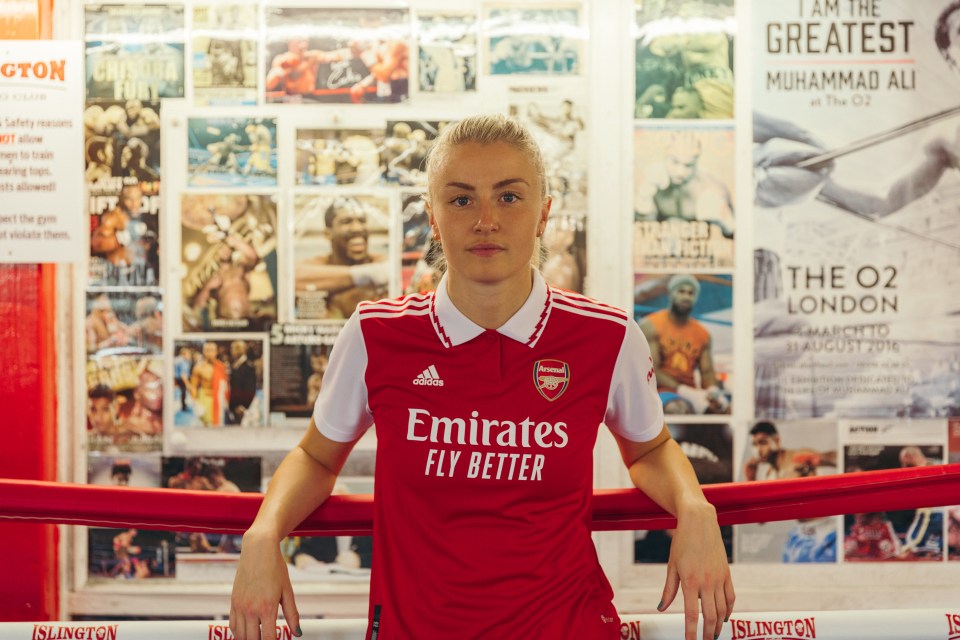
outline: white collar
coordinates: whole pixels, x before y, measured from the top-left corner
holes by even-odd
[[[532,347],[544,328],[550,301],[549,289],[539,271],[533,270],[533,282],[531,292],[521,308],[496,331],[502,335]],[[447,276],[445,273],[435,291],[432,314],[438,330],[438,334],[448,347],[457,346],[473,339],[485,332],[484,328],[476,324],[468,318],[454,305],[447,291]]]

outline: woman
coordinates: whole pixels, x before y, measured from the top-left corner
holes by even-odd
[[[439,135],[428,159],[427,207],[435,240],[442,246],[447,270],[436,292],[361,304],[336,341],[308,433],[274,475],[261,510],[244,538],[232,599],[231,627],[237,639],[274,638],[278,601],[297,634],[299,620],[279,541],[326,498],[353,444],[376,419],[378,443],[369,638],[620,638],[620,627],[610,587],[599,566],[589,532],[593,450],[600,421],[612,428],[635,485],[679,518],[660,609],[667,607],[683,584],[688,640],[695,639],[698,596],[705,621],[704,640],[716,636],[735,598],[714,509],[703,497],[689,462],[665,429],[645,339],[625,312],[549,286],[532,266],[550,209],[540,151],[524,127],[502,116],[477,116],[449,126]]]

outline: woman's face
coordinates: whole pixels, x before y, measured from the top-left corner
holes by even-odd
[[[536,237],[543,232],[550,207],[550,199],[541,197],[541,186],[537,168],[527,154],[512,145],[501,142],[486,145],[470,142],[449,149],[440,165],[430,178],[430,203],[428,207],[431,223],[438,232],[447,263],[451,287],[465,283],[494,284],[515,282],[519,287],[529,288],[530,268]]]

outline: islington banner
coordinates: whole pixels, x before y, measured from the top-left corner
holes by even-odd
[[[960,394],[955,383],[960,354],[960,299],[950,294],[960,286],[960,171],[960,44],[956,33],[960,4],[946,0],[762,0],[754,0],[752,7],[753,90],[755,382],[756,416],[766,418],[861,417],[932,417],[954,415],[960,408]]]

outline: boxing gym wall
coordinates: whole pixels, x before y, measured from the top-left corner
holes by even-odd
[[[27,373],[12,405],[24,415],[3,421],[5,433],[25,438],[22,455],[3,453],[11,477],[147,487],[259,492],[307,424],[333,339],[358,300],[429,289],[435,282],[423,203],[423,154],[444,124],[480,110],[506,113],[528,124],[543,148],[553,205],[544,273],[550,282],[632,310],[641,326],[655,326],[684,282],[696,293],[692,315],[704,332],[658,371],[669,426],[705,484],[813,476],[960,461],[960,316],[955,298],[960,270],[957,4],[944,0],[739,0],[544,2],[279,2],[85,3],[74,0],[54,5],[53,37],[83,43],[84,104],[72,107],[84,133],[76,170],[84,173],[80,256],[59,267],[4,266],[4,359]],[[948,606],[960,575],[957,509],[938,507],[723,527],[742,610]],[[41,578],[26,557],[5,559],[21,581],[0,618],[225,616],[239,540],[236,535],[60,526],[59,581],[52,528],[11,523],[2,529],[16,549],[40,549]],[[371,539],[345,536],[289,539],[284,546],[303,615],[365,616]],[[624,612],[651,612],[660,598],[669,531],[596,533],[597,549]],[[345,467],[338,492],[371,494],[376,434],[366,436]],[[597,488],[626,487],[629,482],[614,444],[602,431],[595,459]],[[331,229],[340,214],[362,219],[365,228],[354,258]],[[353,289],[330,284],[329,266],[352,268]],[[43,357],[57,361],[56,393],[45,392]],[[60,587],[57,604],[38,606]],[[64,332],[55,350],[54,325]]]

